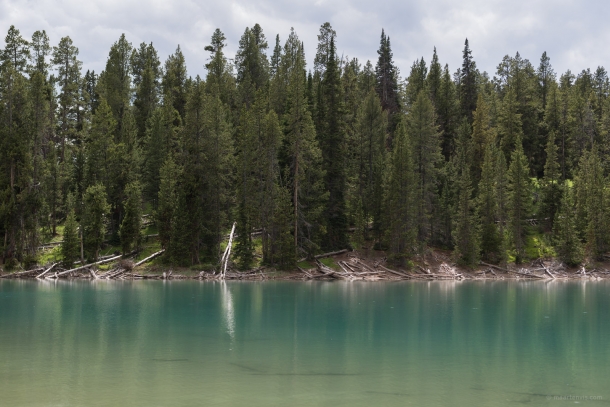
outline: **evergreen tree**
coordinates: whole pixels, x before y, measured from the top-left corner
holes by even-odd
[[[321,213],[327,197],[323,192],[323,180],[322,155],[315,134],[315,130],[305,95],[305,69],[304,52],[296,34],[290,36],[284,51],[290,51],[295,58],[289,77],[287,96],[288,109],[284,119],[286,136],[283,148],[283,155],[286,166],[287,177],[292,193],[293,219],[294,224],[293,231],[295,257],[303,254],[310,256],[319,248]]]
[[[158,196],[158,206],[155,212],[155,220],[158,226],[159,232],[159,238],[162,248],[168,249],[172,232],[174,213],[177,202],[177,186],[176,182],[180,175],[180,169],[175,163],[170,155],[166,160],[160,170],[160,186]]]
[[[335,53],[334,38],[330,37],[329,52],[324,78],[322,82],[323,101],[326,113],[325,121],[322,125],[322,132],[318,134],[318,138],[322,155],[325,174],[324,183],[329,195],[324,214],[326,221],[326,229],[325,248],[328,250],[345,248],[348,244],[347,240],[346,191],[346,167],[345,163],[346,147],[346,126],[344,118],[345,112],[338,62]]]
[[[596,259],[601,259],[608,246],[607,232],[608,216],[607,195],[608,193],[605,187],[607,183],[600,157],[596,145],[591,150],[584,153],[581,159],[577,175],[575,179],[576,204],[577,212],[576,220],[580,230],[585,237],[589,254]]]
[[[184,55],[183,55],[179,45],[178,45],[175,53],[169,56],[165,63],[164,68],[162,82],[162,92],[164,104],[167,105],[171,104],[178,113],[180,118],[184,119],[185,115],[185,109],[187,98],[187,72]]]
[[[481,177],[482,165],[484,157],[484,152],[490,143],[495,143],[495,136],[494,131],[491,127],[491,120],[489,107],[483,95],[478,95],[477,108],[473,115],[472,136],[472,149],[470,157],[471,167],[474,183],[478,183]]]
[[[468,40],[466,38],[463,53],[463,60],[460,72],[459,89],[459,97],[462,117],[467,117],[471,124],[473,120],[473,113],[476,109],[477,97],[477,77],[478,73],[475,62],[472,57],[472,52],[470,49]]]
[[[138,140],[144,140],[146,133],[146,125],[148,120],[153,114],[158,104],[159,100],[161,72],[160,63],[157,53],[152,43],[148,44],[142,43],[139,48],[134,50],[131,56],[131,68],[133,75],[133,84],[135,88],[135,97],[133,103],[135,110],[135,117],[138,129]]]
[[[477,209],[477,213],[480,224],[480,241],[482,257],[488,261],[497,262],[504,259],[502,237],[503,226],[499,228],[496,220],[503,217],[498,215],[499,203],[497,197],[500,192],[500,196],[504,196],[504,191],[499,191],[496,188],[496,171],[505,170],[505,165],[500,164],[496,169],[496,157],[502,155],[495,146],[495,140],[491,139],[485,146],[484,151],[484,155],[481,172],[481,178],[478,186]]]
[[[544,169],[544,177],[542,180],[542,196],[541,209],[540,213],[544,219],[546,228],[550,232],[553,228],[553,222],[558,209],[562,194],[560,180],[561,174],[558,159],[558,148],[555,143],[555,133],[551,132],[547,141],[546,154],[546,161]]]
[[[87,188],[83,200],[84,209],[82,223],[83,230],[84,248],[85,252],[88,258],[97,261],[101,247],[104,241],[106,230],[106,218],[110,209],[107,199],[106,191],[103,185],[99,183]]]
[[[6,45],[4,49],[0,54],[2,63],[3,65],[10,63],[17,72],[25,73],[30,55],[29,42],[22,37],[19,30],[13,25],[11,25],[5,38]]]
[[[73,202],[73,198],[69,198],[68,210],[68,214],[64,225],[63,240],[61,245],[62,263],[63,267],[67,269],[71,269],[75,261],[79,258],[80,252],[80,241],[78,227]]]
[[[128,184],[125,190],[126,199],[124,205],[125,211],[120,228],[120,235],[123,254],[126,254],[130,252],[134,249],[139,249],[141,242],[141,202],[141,188],[138,182],[133,182]]]
[[[430,222],[432,213],[438,197],[437,193],[439,168],[442,158],[440,147],[440,134],[437,128],[433,105],[423,90],[418,96],[410,111],[407,121],[407,130],[412,148],[414,169],[416,176],[417,193],[416,198],[417,210],[416,214],[417,230],[417,237],[420,244],[423,248],[429,240],[432,229]]]
[[[372,220],[373,228],[376,238],[380,238],[382,216],[383,176],[386,159],[386,149],[385,145],[387,130],[387,113],[383,111],[378,97],[374,89],[370,89],[358,112],[356,129],[357,141],[355,152],[358,186],[357,200],[362,206],[362,216],[365,222]]]
[[[581,263],[583,256],[582,245],[579,239],[576,226],[576,214],[574,208],[574,201],[572,189],[565,187],[562,195],[563,195],[559,209],[556,213],[554,222],[553,231],[555,242],[555,249],[560,260],[570,266],[575,266]]]
[[[378,51],[378,60],[375,68],[376,82],[376,90],[379,96],[383,110],[388,111],[390,130],[392,133],[398,119],[393,117],[399,112],[401,107],[398,86],[398,70],[393,61],[393,55],[391,50],[390,37],[386,36],[384,30],[382,29],[380,44]]]
[[[389,249],[390,259],[396,264],[404,266],[408,260],[416,253],[418,226],[417,215],[418,209],[417,198],[417,177],[415,170],[413,155],[410,139],[405,126],[401,120],[396,129],[394,147],[390,155],[387,180],[384,197],[386,241]]]
[[[123,124],[122,122],[125,112],[128,107],[132,97],[131,78],[131,59],[133,51],[133,47],[127,40],[123,33],[118,41],[113,44],[110,50],[105,69],[100,76],[98,85],[101,96],[105,98],[112,112],[117,125],[116,129],[118,134],[122,129]]]
[[[516,263],[522,263],[525,253],[525,239],[526,231],[524,226],[531,209],[531,182],[529,176],[529,166],[524,153],[520,137],[516,139],[516,147],[511,156],[511,161],[508,173],[508,185],[509,221],[512,240],[516,255]]]
[[[78,105],[78,94],[81,72],[82,62],[77,59],[79,51],[73,44],[71,37],[63,37],[57,46],[53,48],[52,64],[56,66],[58,73],[58,81],[60,88],[60,93],[58,99],[59,129],[61,144],[61,161],[65,161],[66,151],[66,141],[72,139],[76,138],[76,129]]]

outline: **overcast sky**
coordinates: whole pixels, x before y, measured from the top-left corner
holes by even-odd
[[[153,42],[163,62],[179,43],[186,58],[189,75],[205,75],[204,65],[209,55],[204,50],[215,28],[221,28],[228,40],[227,55],[232,58],[244,29],[259,22],[272,48],[277,33],[283,44],[292,26],[304,43],[310,68],[312,64],[320,25],[328,21],[337,32],[338,55],[356,57],[364,63],[368,59],[375,63],[381,28],[390,36],[394,57],[403,77],[407,76],[412,62],[422,56],[428,64],[435,45],[442,64],[448,63],[452,73],[460,66],[464,39],[468,38],[477,66],[493,75],[503,55],[513,55],[518,51],[537,67],[542,51],[547,51],[556,72],[562,73],[570,68],[575,74],[586,68],[594,69],[600,65],[610,68],[610,26],[608,22],[610,2],[582,0],[406,0],[321,0],[315,1],[295,0],[288,2],[265,0],[180,0],[0,0],[0,29],[3,35],[13,23],[27,39],[36,29],[46,30],[54,46],[62,36],[70,35],[79,50],[85,69],[102,70],[110,47],[123,32],[134,46],[144,42]]]

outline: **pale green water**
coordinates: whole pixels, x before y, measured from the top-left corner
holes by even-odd
[[[377,283],[319,283],[265,282],[261,283],[159,282],[63,282],[1,281],[0,286],[0,406],[452,406],[495,406],[610,405],[610,283],[483,282]],[[554,396],[581,398],[560,400]]]

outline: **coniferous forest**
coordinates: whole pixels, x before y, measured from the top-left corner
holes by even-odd
[[[534,64],[519,54],[505,56],[493,73],[479,71],[467,39],[461,67],[444,66],[434,48],[428,61],[419,58],[402,78],[393,60],[390,38],[382,29],[376,58],[365,62],[339,56],[340,38],[327,22],[320,27],[314,65],[306,65],[304,45],[293,30],[284,38],[267,38],[259,24],[244,30],[236,55],[226,55],[226,36],[217,28],[205,49],[209,53],[206,78],[190,76],[180,46],[163,62],[151,42],[134,46],[124,35],[111,45],[103,72],[83,71],[76,39],[65,37],[53,43],[43,30],[27,38],[11,25],[0,57],[0,254],[5,268],[28,267],[39,262],[39,246],[62,229],[61,255],[66,268],[78,260],[97,260],[106,245],[120,246],[124,254],[142,247],[142,219],[150,219],[156,225],[165,263],[174,265],[219,264],[227,234],[236,222],[235,263],[244,270],[255,263],[255,245],[262,245],[262,263],[279,268],[293,268],[298,259],[345,248],[383,249],[392,263],[407,267],[412,259],[432,248],[449,249],[460,264],[521,262],[540,256],[554,256],[569,265],[603,257],[610,244],[610,191],[608,187],[610,166],[610,81],[604,67],[576,72],[555,73],[546,52]]]

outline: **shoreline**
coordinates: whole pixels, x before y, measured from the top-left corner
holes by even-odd
[[[376,256],[364,255],[355,251],[341,251],[318,256],[311,261],[307,262],[310,267],[297,267],[289,272],[262,266],[246,271],[240,271],[230,268],[223,274],[210,271],[154,265],[147,265],[142,262],[137,263],[117,256],[69,270],[62,270],[55,264],[30,270],[1,274],[0,279],[43,280],[55,280],[59,279],[72,280],[193,280],[220,281],[224,280],[251,281],[308,281],[312,280],[363,281],[371,282],[382,281],[392,282],[399,281],[497,281],[501,280],[522,281],[538,280],[543,281],[596,281],[610,279],[610,268],[603,264],[589,267],[569,268],[553,259],[544,260],[538,259],[527,265],[518,265],[511,264],[505,267],[482,262],[475,268],[462,267],[452,263],[448,254],[441,251],[433,251],[428,255],[420,259],[408,270],[388,265],[382,252]],[[111,267],[101,270],[99,266],[104,263],[113,263]]]

